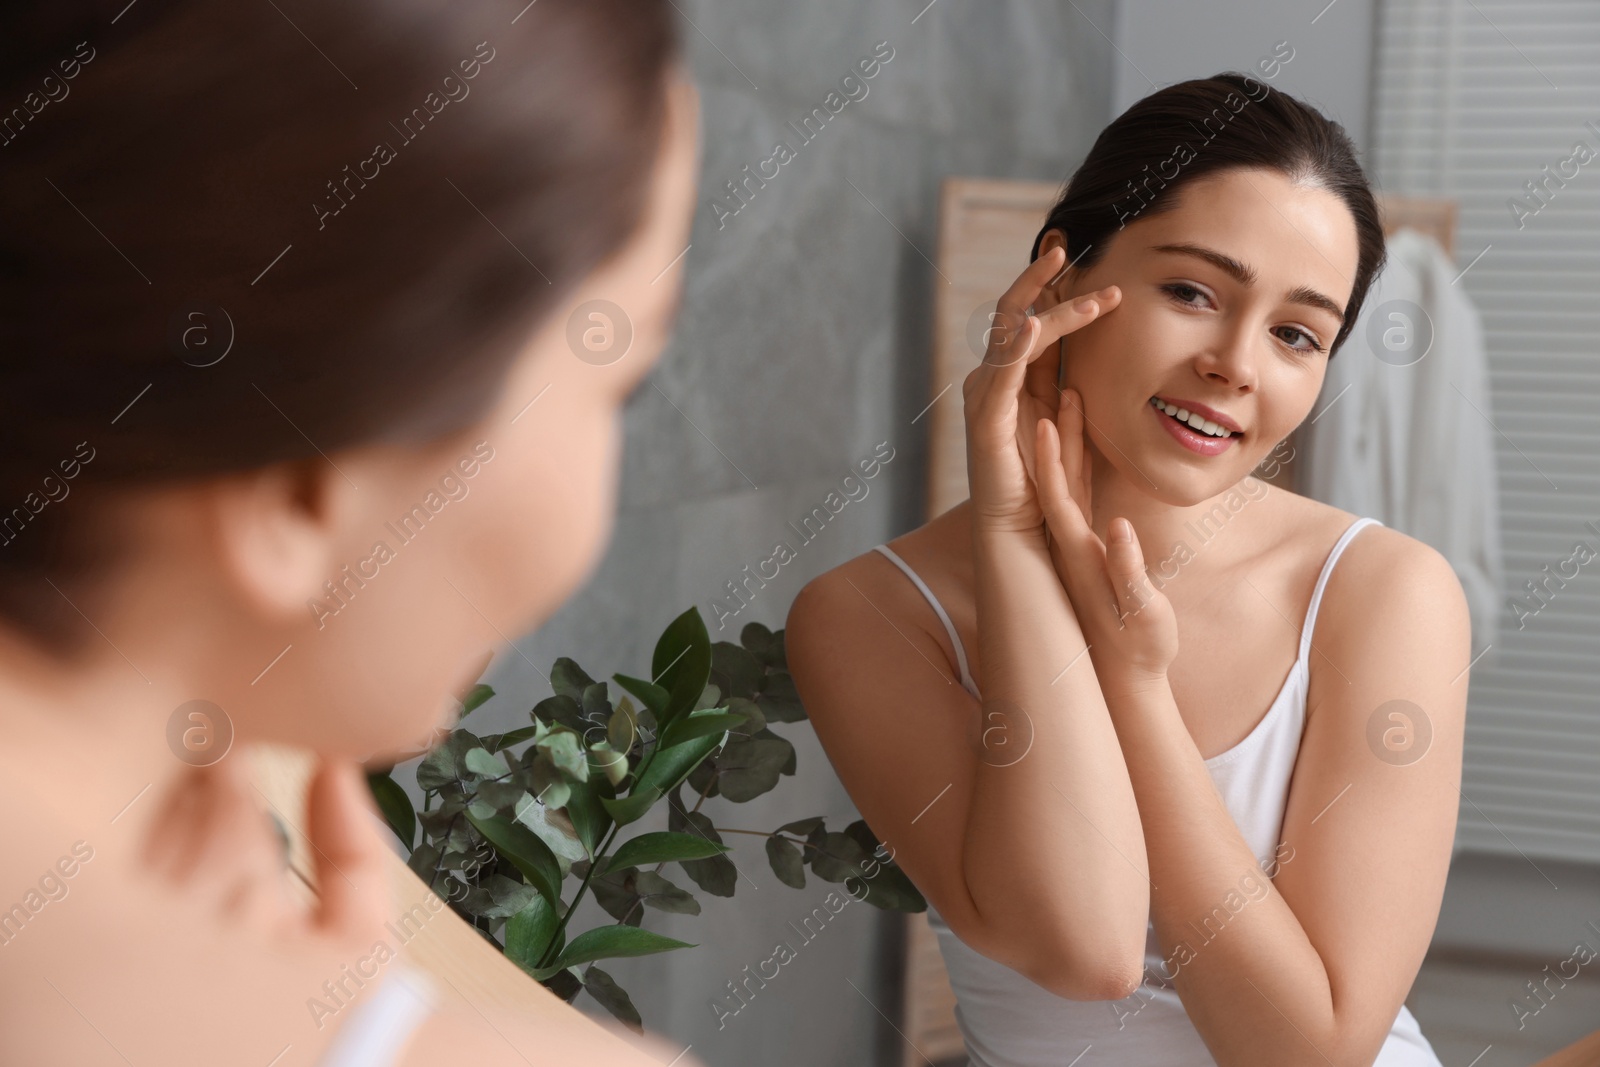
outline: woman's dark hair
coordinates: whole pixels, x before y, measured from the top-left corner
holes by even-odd
[[[542,0],[517,13],[515,5],[414,0],[320,0],[316,4],[38,0],[0,15],[0,497],[0,615],[45,646],[69,653],[80,634],[76,610],[44,577],[89,573],[113,560],[118,543],[95,506],[148,484],[246,470],[367,442],[426,442],[465,428],[489,409],[512,362],[539,323],[561,311],[577,283],[620,248],[641,223],[664,127],[666,78],[680,47],[671,5],[660,0]]]
[[[1102,131],[1076,171],[1034,241],[1030,258],[1037,258],[1045,234],[1054,228],[1065,232],[1067,261],[1086,271],[1100,259],[1113,236],[1130,222],[1172,209],[1183,185],[1231,167],[1271,168],[1292,180],[1322,187],[1345,202],[1354,220],[1359,246],[1358,264],[1342,326],[1328,350],[1331,359],[1356,321],[1371,283],[1387,256],[1380,210],[1344,127],[1310,106],[1247,75],[1230,71],[1165,87],[1137,101]]]

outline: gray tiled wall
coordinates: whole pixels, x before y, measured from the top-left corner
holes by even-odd
[[[498,657],[489,680],[506,695],[474,715],[479,732],[526,724],[526,709],[550,692],[539,676],[557,655],[572,655],[594,675],[646,672],[653,638],[671,617],[697,604],[717,639],[737,640],[737,629],[752,619],[778,629],[796,592],[809,578],[919,523],[923,504],[925,422],[910,424],[931,398],[927,371],[939,183],[950,174],[1064,180],[1109,118],[1112,0],[1055,3],[880,0],[869,5],[833,0],[678,0],[688,52],[703,95],[703,171],[676,340],[629,410],[621,501],[613,542],[591,581],[551,622]],[[731,838],[741,878],[735,898],[702,897],[701,916],[648,915],[647,925],[699,947],[605,966],[632,995],[651,1029],[675,1039],[710,1066],[898,1063],[900,1039],[877,1010],[895,1017],[895,924],[852,903],[720,1032],[709,1003],[744,966],[762,961],[826,892],[815,880],[798,892],[775,880],[757,837]],[[895,452],[864,498],[851,503],[719,632],[713,602],[744,565],[765,559],[789,522],[810,511],[881,441]],[[806,723],[778,726],[799,748],[799,774],[751,805],[707,802],[718,825],[767,829],[795,817],[824,813],[842,825],[855,815]],[[860,100],[851,102],[807,145],[784,124],[809,113],[880,40],[895,50]],[[795,158],[722,227],[710,203],[780,140],[795,148]]]

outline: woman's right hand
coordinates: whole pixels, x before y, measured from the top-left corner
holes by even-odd
[[[1120,301],[1120,289],[1114,286],[1055,305],[1038,315],[1029,314],[1035,300],[1062,268],[1066,251],[1059,245],[1039,257],[1025,269],[998,302],[984,358],[963,382],[969,488],[975,529],[1006,531],[1043,530],[1045,520],[1036,486],[1034,458],[1035,428],[1041,418],[1055,422],[1060,401],[1053,367],[1041,366],[1028,372],[1060,338],[1088,324]]]

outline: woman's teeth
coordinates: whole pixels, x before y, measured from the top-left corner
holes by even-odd
[[[1219,438],[1238,435],[1199,415],[1166,403],[1155,397],[1150,397],[1150,404],[1171,417],[1200,432]]]

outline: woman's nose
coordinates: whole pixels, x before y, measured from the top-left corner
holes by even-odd
[[[1255,332],[1241,325],[1218,335],[1196,358],[1197,370],[1207,379],[1242,392],[1252,391],[1257,385],[1259,361],[1263,355]]]

